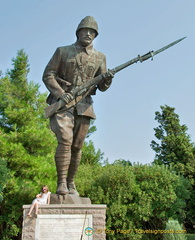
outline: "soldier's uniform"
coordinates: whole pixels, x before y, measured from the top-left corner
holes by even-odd
[[[96,118],[93,108],[93,101],[90,95],[94,95],[97,88],[101,91],[104,91],[108,89],[111,83],[111,79],[102,82],[81,101],[74,107],[66,111],[61,109],[49,119],[52,131],[56,134],[58,145],[56,150],[55,159],[58,178],[58,185],[57,192],[58,194],[77,193],[74,183],[74,179],[81,157],[81,149],[88,131],[90,120]],[[69,46],[61,47],[57,48],[53,56],[46,67],[43,76],[43,80],[50,93],[47,99],[47,103],[51,104],[59,100],[64,93],[69,93],[74,88],[81,85],[85,82],[107,71],[106,66],[106,60],[105,55],[99,52],[93,48],[92,44],[84,48],[77,39],[77,42]],[[97,24],[94,18],[88,16],[82,20],[77,29],[76,34],[77,35],[79,30],[83,28],[90,28],[96,30],[96,37],[98,34],[98,29]]]

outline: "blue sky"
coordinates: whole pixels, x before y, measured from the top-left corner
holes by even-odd
[[[180,38],[187,36],[183,41],[155,57],[153,61],[149,60],[145,62],[135,64],[123,70],[115,75],[111,88],[104,93],[98,92],[94,99],[94,106],[97,117],[95,124],[98,130],[91,136],[96,148],[100,148],[106,158],[111,162],[121,158],[132,162],[149,163],[153,161],[155,153],[150,147],[151,140],[155,140],[153,128],[159,124],[154,120],[155,111],[159,111],[161,105],[168,105],[176,108],[175,112],[180,116],[181,124],[186,124],[192,141],[195,142],[195,97],[194,93],[195,89],[195,32],[194,28],[195,16],[195,0],[162,0],[122,0],[118,1],[98,0],[69,1],[61,0],[34,0],[30,1],[24,0],[7,0],[1,2],[0,28],[1,32],[0,43],[0,68],[4,73],[11,68],[11,59],[16,56],[18,50],[23,49],[28,54],[30,66],[29,80],[39,83],[41,92],[46,92],[47,90],[42,82],[42,74],[46,65],[57,47],[72,44],[76,41],[75,31],[81,19],[88,15],[94,16],[99,26],[99,35],[94,42],[94,47],[107,55],[107,67],[111,69],[135,57],[139,54],[144,54],[151,50],[156,50]]]

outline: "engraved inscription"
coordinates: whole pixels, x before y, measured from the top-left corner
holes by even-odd
[[[81,235],[83,240],[93,240],[92,236],[86,236],[84,232],[85,228],[90,227],[92,227],[92,215],[88,214],[84,215],[84,214],[71,215],[67,214],[63,214],[59,215],[38,215],[38,217],[36,223],[35,236],[35,240],[77,240],[81,239]]]

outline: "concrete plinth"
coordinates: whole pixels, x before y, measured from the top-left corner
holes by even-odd
[[[81,204],[77,203],[68,204],[66,203],[60,204],[40,205],[37,218],[36,219],[33,211],[31,218],[27,216],[29,211],[30,205],[23,205],[23,219],[22,240],[75,240],[105,240],[106,238],[105,230],[106,216],[106,205],[86,204],[81,203],[90,201],[89,200],[80,198]],[[75,201],[79,202],[79,197],[73,197],[73,199],[70,194],[70,198],[68,197],[62,201],[62,199],[59,201],[64,202]],[[59,200],[56,196],[52,196],[53,198],[53,203]]]

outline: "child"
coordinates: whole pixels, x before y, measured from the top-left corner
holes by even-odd
[[[41,189],[41,193],[37,195],[36,194],[36,199],[34,199],[30,208],[29,212],[27,216],[32,217],[31,214],[32,211],[35,206],[35,217],[37,217],[38,212],[38,208],[39,204],[50,204],[50,196],[51,192],[49,192],[49,190],[47,186],[48,185],[43,185]]]

